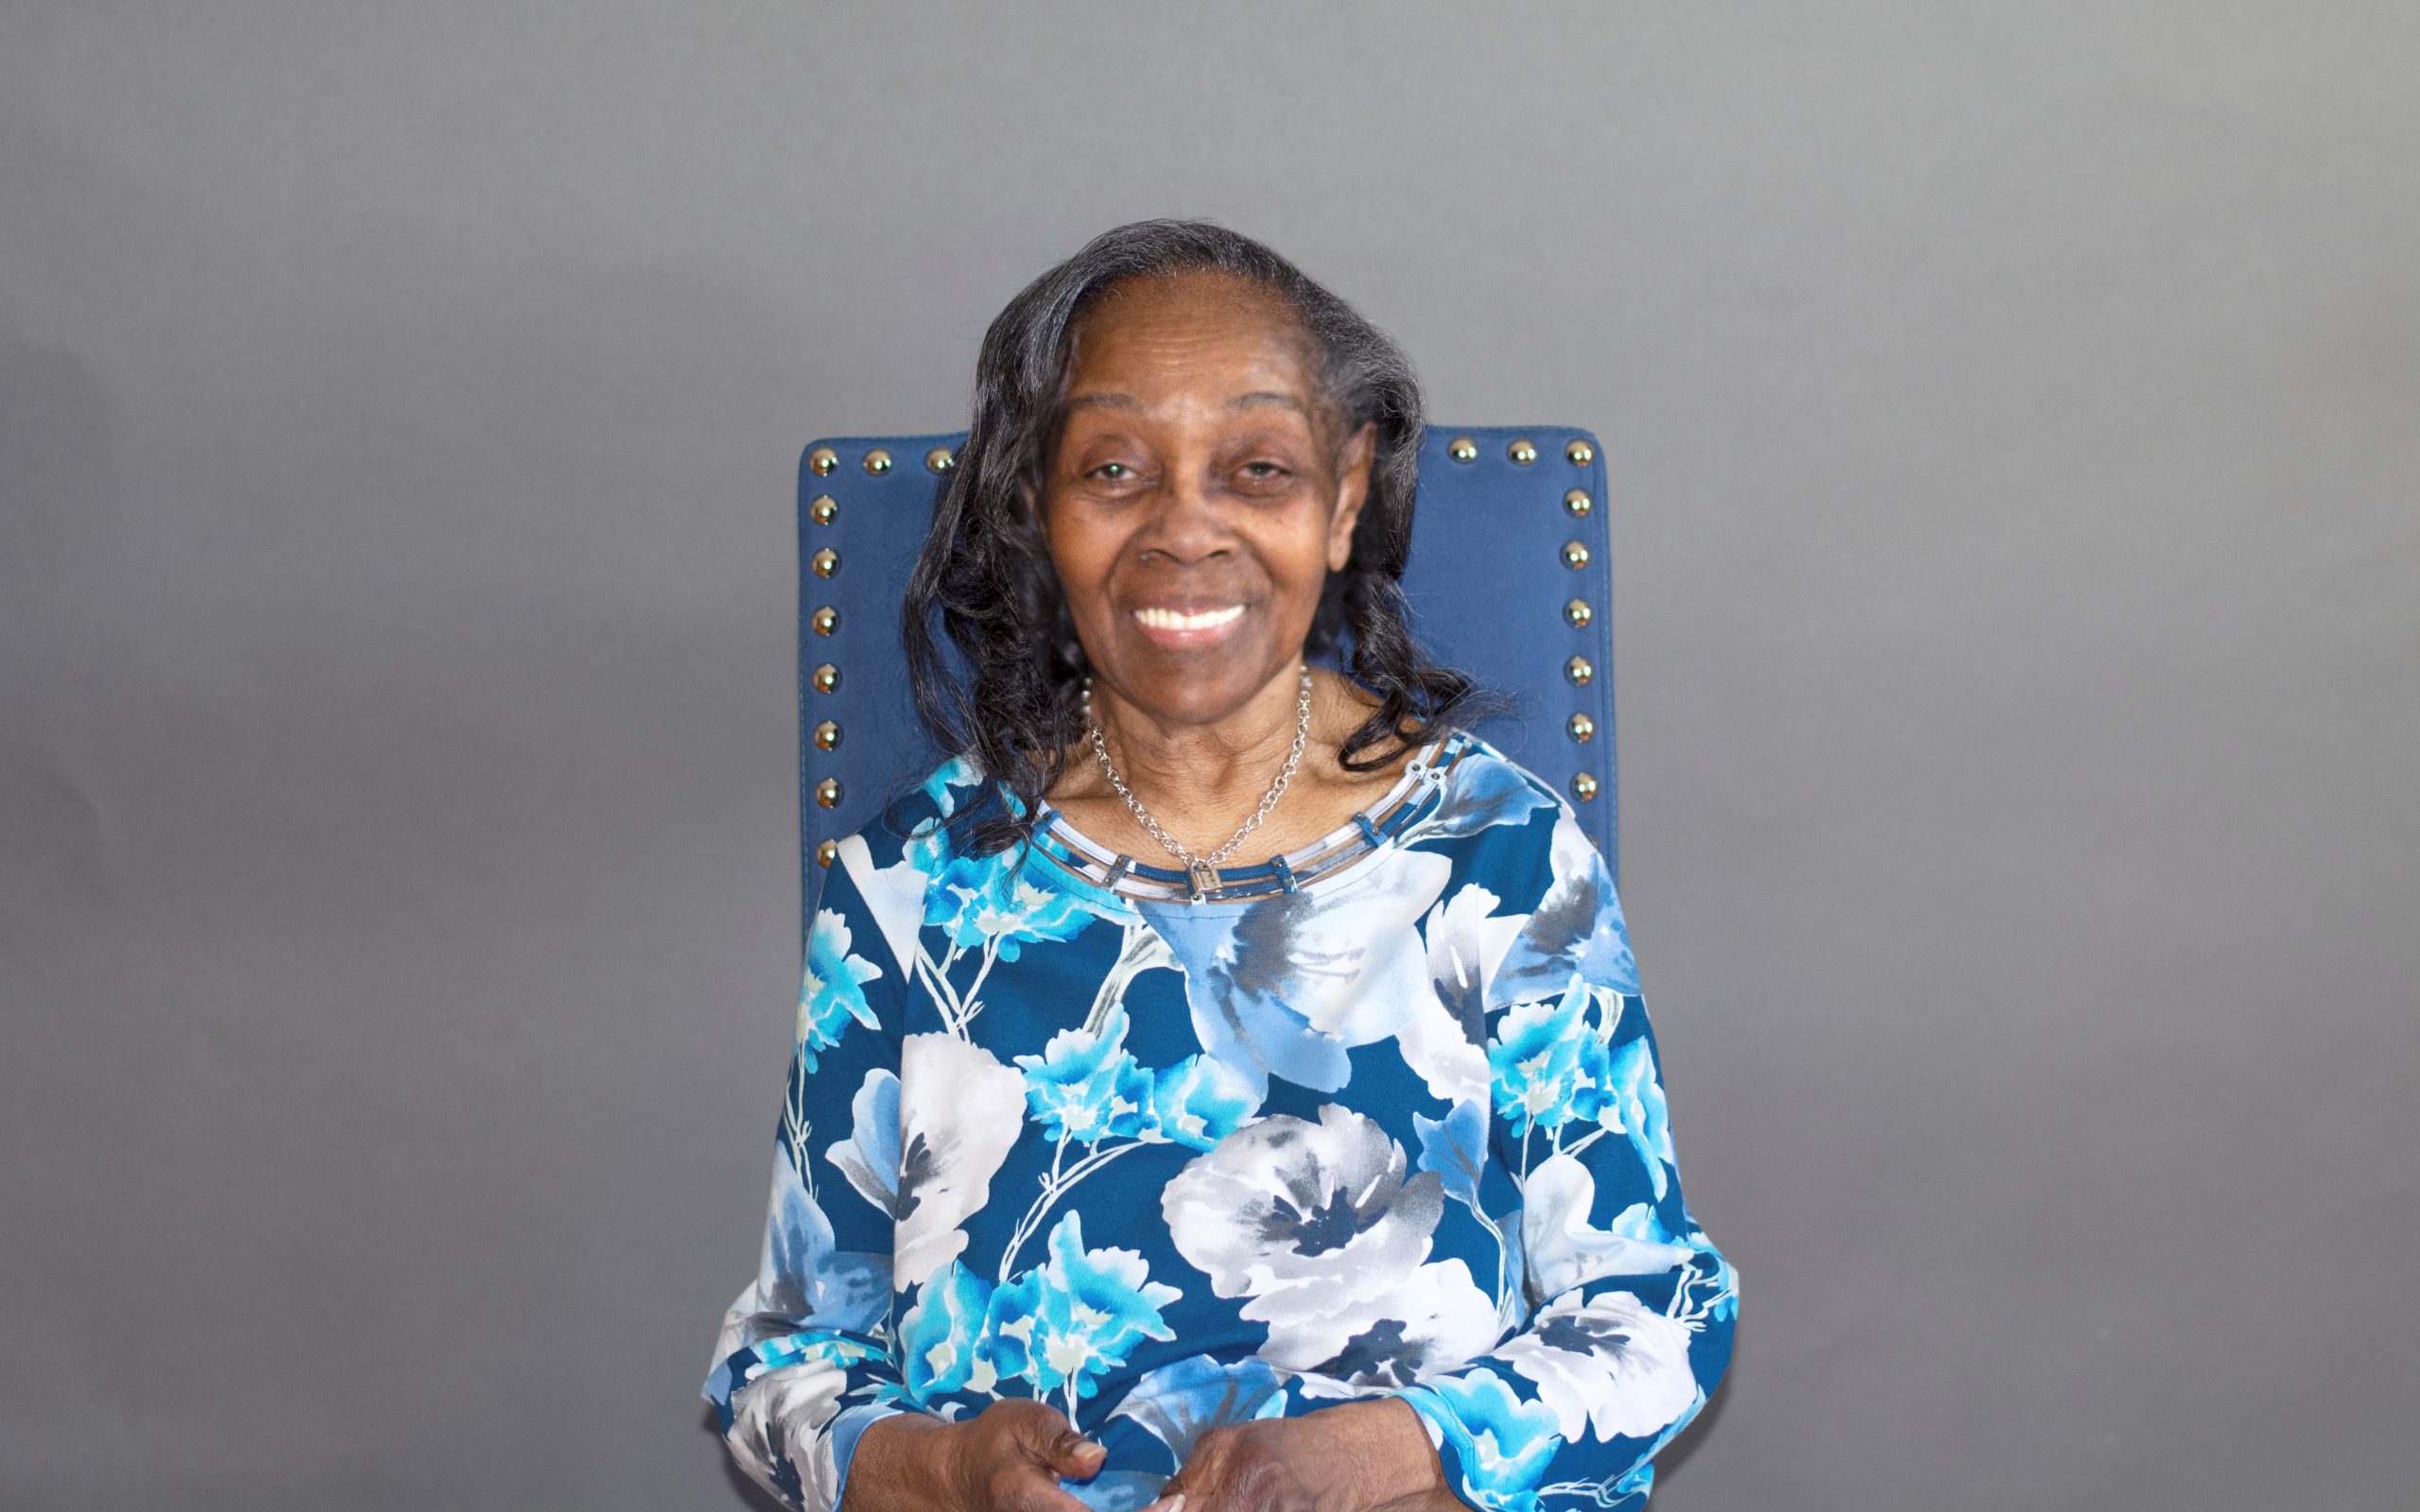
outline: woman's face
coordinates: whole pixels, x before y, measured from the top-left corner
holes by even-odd
[[[1307,342],[1283,305],[1254,285],[1224,274],[1133,279],[1112,289],[1078,321],[1066,417],[1039,507],[1044,532],[1097,682],[1169,725],[1218,722],[1283,679],[1282,703],[1293,703],[1295,669],[1328,572],[1343,568],[1366,490],[1375,427],[1365,424],[1340,447],[1323,426]]]

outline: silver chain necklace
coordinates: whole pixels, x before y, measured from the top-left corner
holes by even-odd
[[[1197,855],[1168,834],[1143,807],[1123,780],[1108,753],[1102,729],[1091,713],[1091,676],[1084,676],[1082,687],[1082,708],[1096,762],[1136,819],[1165,848],[1183,862],[1189,880],[1192,902],[1200,902],[1218,885],[1217,868],[1269,814],[1285,790],[1306,747],[1313,684],[1307,662],[1301,665],[1297,728],[1288,760],[1255,811],[1226,842],[1213,851]]]

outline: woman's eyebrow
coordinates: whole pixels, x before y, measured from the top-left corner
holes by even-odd
[[[1284,392],[1269,390],[1253,390],[1235,396],[1228,401],[1225,407],[1231,411],[1269,405],[1290,408],[1309,419],[1309,407],[1297,396]]]

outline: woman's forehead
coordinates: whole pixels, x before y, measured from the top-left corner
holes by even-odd
[[[1130,279],[1111,287],[1079,318],[1072,335],[1070,376],[1075,389],[1100,384],[1251,369],[1251,388],[1284,388],[1309,397],[1312,349],[1299,320],[1281,296],[1234,275],[1194,272],[1177,275]]]

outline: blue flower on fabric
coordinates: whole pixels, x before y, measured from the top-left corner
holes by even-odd
[[[1150,1096],[1151,1128],[1145,1133],[1206,1152],[1255,1114],[1260,1101],[1249,1080],[1213,1056],[1200,1053],[1155,1074]]]
[[[1068,1139],[1093,1145],[1107,1138],[1140,1136],[1152,1105],[1153,1079],[1123,1046],[1128,1021],[1122,1004],[1116,1005],[1098,1030],[1064,1029],[1051,1037],[1042,1055],[1012,1057],[1024,1071],[1028,1109],[1051,1141]]]
[[[1592,998],[1586,982],[1575,974],[1560,997],[1518,1004],[1505,1015],[1487,1049],[1495,1110],[1508,1121],[1512,1135],[1524,1138],[1534,1125],[1551,1131],[1576,1117],[1589,1116],[1579,1105],[1603,1086],[1604,1048],[1586,1023]]]
[[[996,1384],[996,1372],[985,1345],[984,1331],[993,1293],[991,1285],[954,1260],[921,1286],[917,1304],[907,1313],[900,1324],[900,1370],[907,1397],[921,1407],[942,1395],[964,1390],[989,1394]]]
[[[1213,1427],[1283,1416],[1288,1404],[1286,1382],[1275,1367],[1256,1358],[1225,1363],[1207,1353],[1183,1359],[1147,1373],[1138,1380],[1111,1416],[1136,1419],[1169,1449],[1173,1469],[1187,1462],[1201,1435]]]
[[[1649,1171],[1654,1194],[1659,1202],[1667,1194],[1668,1178],[1667,1164],[1675,1160],[1665,1092],[1658,1079],[1648,1040],[1641,1035],[1611,1052],[1606,1076],[1606,1110],[1615,1116]]]
[[[1041,1393],[1065,1389],[1071,1401],[1095,1395],[1099,1378],[1121,1366],[1145,1338],[1167,1341],[1176,1336],[1160,1311],[1182,1297],[1180,1289],[1149,1280],[1147,1265],[1139,1252],[1123,1248],[1085,1249],[1079,1212],[1070,1211],[1050,1232],[1048,1261],[994,1290],[987,1316],[998,1373],[1030,1381]]]
[[[878,1027],[877,1018],[867,1000],[863,985],[882,976],[881,967],[852,952],[852,933],[846,920],[837,910],[820,909],[810,931],[796,1028],[797,1055],[808,1072],[817,1069],[817,1052],[836,1044],[851,1018],[870,1029]]]
[[[1537,1486],[1563,1442],[1556,1433],[1556,1413],[1543,1402],[1522,1400],[1495,1370],[1481,1366],[1460,1376],[1443,1375],[1403,1393],[1441,1432],[1458,1452],[1462,1471],[1464,1496],[1488,1512],[1536,1512],[1540,1505]]]
[[[1014,852],[1005,850],[990,856],[951,858],[942,865],[926,893],[925,922],[943,929],[954,945],[969,949],[990,946],[1002,961],[1015,961],[1024,943],[1063,940],[1079,935],[1096,917],[1074,894],[1034,885],[1012,859]]]
[[[1476,1101],[1458,1103],[1443,1121],[1431,1120],[1416,1112],[1411,1118],[1422,1147],[1418,1167],[1440,1174],[1445,1194],[1480,1212],[1479,1189],[1487,1162],[1485,1108]]]

